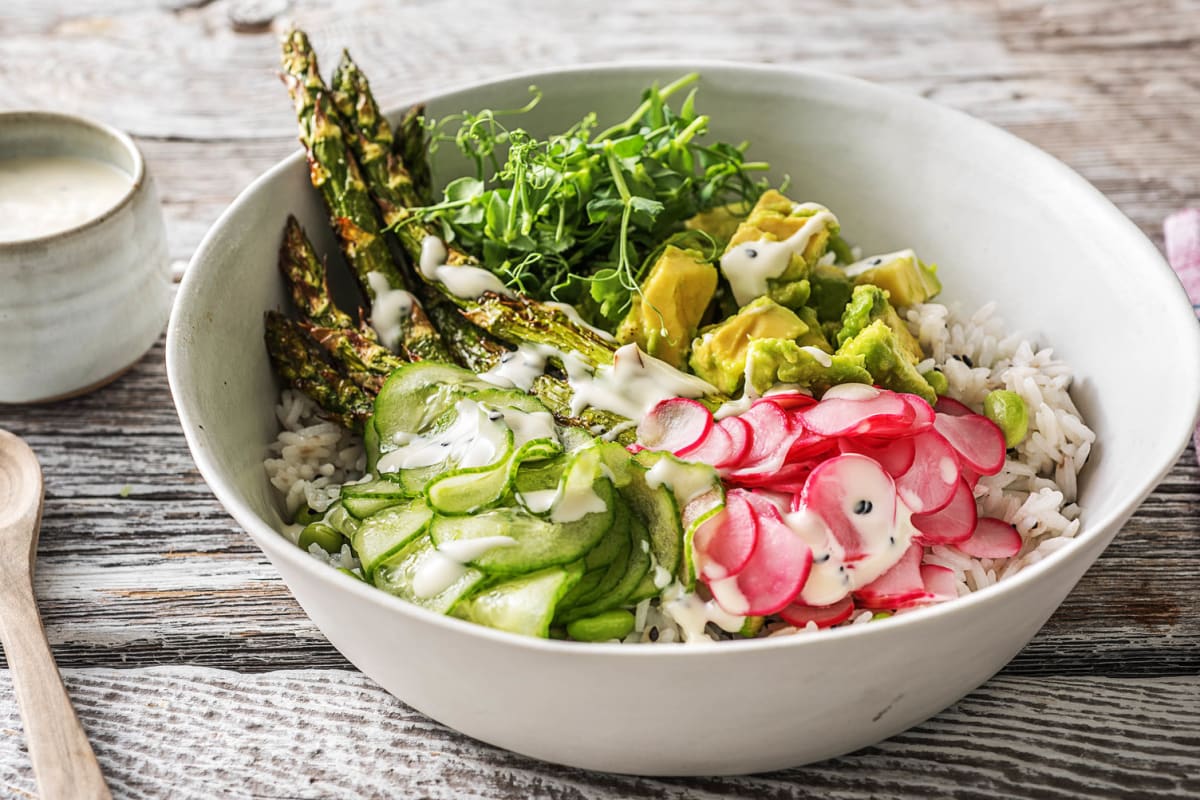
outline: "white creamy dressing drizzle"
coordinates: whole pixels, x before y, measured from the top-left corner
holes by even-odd
[[[880,390],[871,385],[862,383],[842,383],[829,388],[822,396],[822,400],[829,399],[868,400],[880,395]]]
[[[610,342],[617,342],[616,338],[611,334],[586,322],[581,316],[575,307],[569,304],[551,301],[542,303],[546,306],[560,311],[570,319],[576,326],[589,331],[595,334],[604,340]]]
[[[444,430],[428,435],[399,434],[394,440],[399,447],[381,456],[377,465],[380,473],[387,473],[437,464],[449,458],[456,462],[458,467],[467,468],[487,465],[494,461],[506,439],[504,424],[490,418],[489,412],[477,402],[463,399],[456,404],[457,418]]]
[[[819,606],[835,603],[851,592],[869,584],[893,566],[908,549],[917,531],[911,522],[912,510],[897,497],[892,516],[890,503],[882,496],[871,498],[872,490],[856,491],[859,486],[871,486],[874,470],[863,466],[864,473],[857,478],[853,475],[847,476],[846,485],[852,488],[847,492],[844,511],[864,543],[865,556],[851,561],[846,561],[844,549],[819,516],[809,509],[802,509],[784,515],[784,521],[792,531],[808,544],[813,553],[812,570],[798,598],[805,604]],[[871,514],[854,515],[853,507],[862,499],[872,500],[875,507]]]
[[[890,253],[872,256],[855,262],[845,267],[844,272],[847,277],[853,278],[867,271],[890,261],[903,258],[911,258],[915,263],[917,259],[913,249],[906,249]]]
[[[728,613],[714,600],[705,601],[695,594],[686,591],[677,580],[665,588],[661,596],[661,609],[679,626],[685,643],[711,642],[705,632],[706,625],[711,622],[723,630],[732,633],[740,630],[744,622],[744,617]]]
[[[697,377],[685,374],[666,363],[643,352],[633,343],[616,349],[612,365],[602,365],[594,369],[574,353],[560,355],[573,393],[570,412],[576,416],[589,407],[611,411],[632,420],[640,420],[660,402],[673,397],[695,398],[718,393],[714,387]]]
[[[96,159],[68,156],[28,156],[0,158],[0,242],[13,242],[36,238],[68,230],[98,217],[111,209],[131,190],[132,178],[114,166]]]
[[[412,294],[402,289],[392,289],[386,277],[382,273],[373,271],[366,275],[368,284],[375,295],[369,321],[379,337],[381,343],[389,349],[395,351],[401,341],[403,328],[402,323],[410,317],[416,301]]]
[[[539,439],[549,439],[558,442],[556,422],[550,412],[526,412],[516,408],[506,407],[497,410],[502,416],[504,423],[513,432],[514,440],[514,449],[518,449],[526,443]]]
[[[830,368],[833,363],[831,355],[817,347],[809,345],[800,347],[800,349],[808,354],[823,367]]]
[[[483,268],[466,265],[446,265],[447,252],[444,244],[439,237],[429,235],[423,239],[419,265],[420,271],[427,279],[441,282],[453,296],[468,299],[477,299],[486,292],[491,292],[508,297],[514,297],[513,293],[505,286],[496,275]]]
[[[591,473],[587,470],[572,470],[567,473],[567,479],[561,483],[551,503],[552,510],[550,516],[551,521],[559,523],[575,522],[592,513],[602,513],[608,510],[608,505],[593,489]]]
[[[553,506],[558,494],[558,489],[545,489],[541,490],[532,490],[518,494],[521,502],[530,512],[537,513],[544,513],[550,510]]]
[[[793,212],[815,211],[794,234],[782,241],[762,240],[741,243],[724,254],[720,262],[721,270],[728,282],[740,307],[769,292],[769,280],[780,277],[788,268],[792,255],[802,253],[813,236],[826,226],[837,224],[837,219],[828,209],[816,203],[804,203],[794,207]]]
[[[497,547],[516,545],[516,539],[503,535],[445,542],[431,551],[422,562],[413,576],[412,583],[414,594],[420,598],[432,598],[445,591],[466,575],[468,562],[481,556]]]
[[[480,378],[503,388],[518,388],[526,392],[530,391],[536,378],[544,373],[548,357],[560,354],[558,350],[547,345],[523,343],[514,351],[508,351],[492,369],[480,374]]]
[[[664,485],[669,489],[681,509],[698,497],[714,489],[716,474],[712,469],[706,466],[679,462],[672,458],[663,456],[646,472],[645,479],[647,484],[652,490]]]

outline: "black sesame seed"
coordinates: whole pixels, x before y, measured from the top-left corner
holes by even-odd
[[[882,263],[882,258],[875,258],[870,261],[872,266],[876,266]]]
[[[855,514],[860,515],[869,514],[873,509],[873,505],[871,501],[863,499],[857,502],[853,510]]]
[[[889,544],[893,545],[897,544],[894,536],[889,536]]]
[[[656,626],[650,629],[648,637],[651,642],[656,642],[659,638],[659,632]]]
[[[831,556],[829,553],[826,553],[814,559],[815,563],[823,563],[830,560]]]
[[[744,252],[747,257],[752,259],[758,256],[757,250],[751,247],[744,248]]]

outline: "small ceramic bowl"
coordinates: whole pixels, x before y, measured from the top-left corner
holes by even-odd
[[[48,112],[22,111],[0,113],[0,170],[17,168],[39,159],[82,159],[107,165],[128,178],[129,188],[96,208],[91,215],[58,231],[21,238],[0,236],[0,403],[17,403],[55,400],[83,393],[111,381],[138,360],[158,338],[166,322],[171,302],[171,282],[164,224],[157,196],[142,156],[129,136],[108,126],[77,116]]]
[[[419,710],[478,739],[546,760],[598,770],[667,775],[754,772],[798,765],[876,743],[944,709],[996,673],[1031,639],[1175,461],[1194,425],[1200,393],[1200,334],[1178,281],[1147,238],[1094,188],[1064,165],[1003,131],[932,103],[848,78],[790,69],[709,63],[578,68],[513,77],[427,98],[435,117],[464,109],[520,107],[535,83],[544,99],[521,123],[538,134],[559,130],[594,109],[602,120],[622,119],[643,88],[693,70],[702,73],[698,106],[712,116],[714,139],[752,142],[750,153],[793,177],[793,195],[826,203],[868,253],[910,245],[940,264],[945,299],[970,309],[994,301],[1012,330],[1026,331],[1048,345],[1077,371],[1073,397],[1099,437],[1079,484],[1083,529],[1054,554],[981,592],[888,620],[808,635],[688,645],[586,644],[515,636],[429,612],[329,568],[283,538],[279,503],[261,463],[279,428],[274,408],[280,394],[263,345],[263,312],[288,302],[275,262],[286,215],[295,213],[323,253],[339,258],[303,155],[297,152],[256,181],[215,224],[188,267],[168,333],[167,362],[172,391],[196,463],[215,494],[273,562],[301,605],[338,650],[377,682]]]

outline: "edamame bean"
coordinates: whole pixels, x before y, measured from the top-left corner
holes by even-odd
[[[292,521],[294,524],[305,525],[323,519],[323,514],[315,511],[306,505],[298,509]]]
[[[343,535],[329,525],[323,522],[313,522],[306,526],[300,534],[298,541],[299,546],[306,551],[314,542],[322,549],[331,554],[340,552],[344,539]]]
[[[1006,448],[1013,448],[1025,438],[1028,427],[1028,411],[1022,398],[1014,392],[1007,390],[994,390],[985,397],[983,408],[985,416],[996,424],[1004,434]]]
[[[574,621],[567,625],[567,632],[570,637],[578,641],[604,641],[623,638],[633,631],[635,623],[634,615],[626,610],[614,609],[595,616]]]

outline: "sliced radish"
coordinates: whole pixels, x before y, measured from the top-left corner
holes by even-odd
[[[946,567],[939,565],[923,564],[920,568],[920,573],[926,592],[929,596],[930,602],[941,602],[958,597],[956,577],[954,571]]]
[[[873,398],[879,395],[882,390],[870,384],[856,383],[845,383],[832,386],[823,394],[823,398],[834,399],[864,400]]]
[[[761,399],[769,400],[780,406],[784,410],[790,412],[799,411],[814,405],[818,402],[813,396],[799,392],[790,392],[769,393]]]
[[[928,595],[920,570],[920,563],[924,550],[922,546],[914,543],[889,570],[872,582],[852,593],[859,607],[871,609],[895,609],[909,606],[926,599]]]
[[[755,482],[760,476],[773,474],[785,463],[792,441],[801,433],[794,428],[788,415],[778,406],[770,402],[759,402],[740,417],[751,429],[750,448],[740,463],[723,469],[723,474],[732,478],[742,477]]]
[[[739,490],[734,490],[726,494],[725,508],[707,520],[696,530],[693,541],[697,559],[698,575],[707,581],[720,579],[734,575],[743,569],[753,553],[758,537],[758,515]]]
[[[815,623],[818,628],[826,628],[843,622],[850,618],[855,609],[853,599],[848,596],[836,603],[826,606],[810,606],[795,604],[791,604],[779,612],[784,621],[798,628],[806,627],[809,622]]]
[[[918,395],[908,394],[901,394],[902,398],[910,405],[914,412],[914,419],[910,429],[913,435],[921,432],[932,426],[935,420],[935,408]]]
[[[732,447],[732,442],[726,430],[718,425],[713,424],[709,429],[706,436],[698,442],[675,453],[678,458],[688,461],[714,465],[729,457]]]
[[[890,475],[894,478],[901,476],[911,467],[915,459],[916,447],[912,439],[908,437],[895,439],[890,441],[876,440],[865,437],[850,437],[837,440],[840,453],[858,453],[874,460]]]
[[[896,486],[900,499],[915,513],[929,513],[939,510],[952,500],[960,479],[958,456],[954,448],[934,430],[928,430],[914,437],[915,454],[912,466],[896,480]]]
[[[807,544],[786,525],[773,505],[768,504],[772,511],[760,515],[758,521],[758,538],[754,551],[746,565],[734,576],[708,583],[715,600],[728,613],[740,615],[767,615],[776,613],[791,603],[807,580],[812,564],[812,553]]]
[[[956,416],[937,413],[934,424],[935,428],[951,445],[958,453],[965,466],[982,475],[996,474],[1003,466],[1006,454],[1004,435],[997,425],[982,415],[975,414]]]
[[[897,393],[875,390],[877,394],[867,399],[847,399],[840,397],[829,397],[832,388],[818,404],[807,409],[799,414],[807,430],[828,437],[859,435],[869,435],[876,429],[886,427],[889,431],[896,427],[905,427],[913,421],[914,411]]]
[[[792,442],[787,455],[787,462],[803,461],[816,458],[822,458],[837,452],[837,439],[821,435],[808,430],[803,430]],[[798,426],[802,425],[802,421],[798,420],[794,423]]]
[[[934,408],[937,413],[941,413],[953,416],[963,416],[976,413],[962,402],[944,396],[938,398]]]
[[[713,425],[712,414],[698,401],[682,398],[671,398],[658,403],[637,427],[638,440],[647,448],[677,453],[696,446],[704,440]]]
[[[960,479],[951,501],[937,512],[912,514],[911,522],[921,534],[915,540],[927,545],[948,544],[956,544],[965,540],[971,536],[977,522],[977,509],[974,495],[965,479]]]
[[[853,562],[889,546],[895,534],[896,490],[892,478],[873,460],[857,454],[845,454],[830,459],[817,466],[809,477],[802,492],[802,504],[818,516],[842,548],[845,561]]]
[[[982,517],[978,521],[971,536],[955,545],[964,554],[977,558],[1006,558],[1014,556],[1020,551],[1023,541],[1018,531],[1010,524],[992,517]]]
[[[750,450],[751,444],[752,430],[749,425],[738,417],[734,416],[724,418],[717,422],[715,426],[722,429],[729,437],[730,443],[728,456],[713,465],[719,469],[731,465],[740,464]]]

